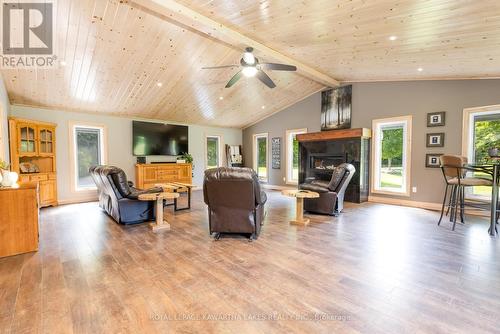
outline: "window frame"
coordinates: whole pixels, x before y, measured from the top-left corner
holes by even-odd
[[[76,129],[81,128],[96,129],[100,131],[100,146],[101,164],[103,165],[107,164],[107,128],[105,125],[86,122],[77,122],[69,121],[69,137],[70,163],[71,193],[81,196],[88,195],[92,195],[96,193],[97,188],[96,186],[90,187],[79,187],[78,184],[77,160],[76,139]]]
[[[307,133],[307,128],[302,128],[298,129],[290,129],[286,130],[285,137],[285,183],[291,185],[298,185],[298,179],[296,180],[293,179],[293,152],[290,150],[293,150],[293,145],[291,145],[291,136],[301,134]],[[300,166],[300,160],[299,163]]]
[[[406,197],[410,197],[411,179],[411,163],[412,129],[412,121],[413,117],[410,114],[405,116],[392,117],[390,118],[376,119],[372,121],[372,129],[371,162],[371,193],[378,194],[382,194]],[[379,179],[381,160],[380,153],[381,155],[380,129],[385,125],[392,125],[403,124],[403,170],[404,172],[403,187],[402,191],[393,190],[386,188],[379,187]]]
[[[217,138],[218,142],[217,167],[222,167],[224,163],[223,160],[223,149],[222,151],[223,144],[222,146],[223,136],[221,135],[205,135],[205,144],[204,148],[205,164],[205,170],[208,169],[208,148],[207,146],[209,137],[210,138]]]
[[[268,134],[267,132],[265,133],[261,133],[253,134],[252,148],[253,158],[253,168],[255,172],[256,172],[258,176],[260,181],[264,183],[267,183],[269,179],[269,141]],[[266,178],[261,178],[258,174],[258,162],[257,151],[258,153],[257,144],[257,140],[260,138],[266,138]]]
[[[474,162],[474,150],[473,146],[474,132],[474,127],[473,125],[475,116],[481,115],[500,114],[500,105],[492,105],[488,106],[467,108],[463,109],[462,134],[462,156],[467,157],[469,162]],[[476,195],[472,193],[471,189],[466,189],[465,194],[466,198],[473,199],[481,200],[490,199],[490,196],[486,196]]]

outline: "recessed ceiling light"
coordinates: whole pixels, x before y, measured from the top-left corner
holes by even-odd
[[[62,61],[60,61],[60,65],[62,66],[66,66],[67,64],[64,60]]]
[[[397,36],[393,35],[389,37],[389,40],[394,41],[397,39]]]
[[[421,68],[420,66],[417,70],[417,71],[422,72],[423,70],[422,66]]]
[[[260,108],[265,109],[266,107],[264,105]]]
[[[220,95],[219,100],[223,100],[224,98],[225,97],[221,96]]]
[[[162,87],[162,83],[161,82],[157,82],[156,84],[158,87]]]

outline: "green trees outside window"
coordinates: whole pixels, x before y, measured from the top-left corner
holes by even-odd
[[[207,137],[207,143],[206,141],[207,147],[207,169],[219,167],[219,137],[214,136],[212,137]]]
[[[267,177],[267,138],[265,137],[257,137],[257,173],[260,178],[266,179]]]
[[[487,161],[488,157],[488,149],[493,148],[500,148],[500,115],[495,115],[497,119],[487,119],[483,120],[479,119],[474,121],[474,160],[478,163]]]
[[[381,154],[382,162],[380,180],[380,186],[384,188],[396,188],[401,189],[403,186],[403,129],[402,125],[397,127],[389,127],[382,130],[382,137]]]
[[[488,162],[489,155],[487,151],[491,148],[500,148],[500,114],[495,114],[491,115],[474,117],[474,136],[473,140],[474,158],[474,162],[479,163],[483,163]],[[472,194],[487,197],[491,197],[491,187],[477,186],[473,188]],[[474,173],[474,176],[479,177],[484,177],[488,178],[489,176],[483,173]]]
[[[89,167],[101,164],[100,139],[100,130],[91,128],[76,128],[75,133],[76,137],[77,169],[78,173],[77,178],[78,187],[86,188],[95,186],[89,172]]]

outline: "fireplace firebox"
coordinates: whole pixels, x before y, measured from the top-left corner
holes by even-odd
[[[371,131],[368,129],[350,129],[348,130],[332,130],[315,133],[311,133],[296,135],[299,142],[299,157],[300,161],[299,170],[299,183],[305,182],[306,178],[312,178],[328,181],[331,179],[333,169],[337,166],[345,162],[352,163],[357,170],[346,190],[345,197],[346,201],[358,203],[367,201],[369,192],[369,155]]]
[[[337,166],[342,163],[346,161],[346,157],[343,155],[331,155],[318,154],[310,156],[310,161],[309,168],[321,171],[326,171],[333,170]]]

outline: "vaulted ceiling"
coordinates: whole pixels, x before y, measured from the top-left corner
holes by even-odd
[[[57,0],[56,24],[57,52],[61,65],[55,69],[19,70],[2,69],[11,103],[114,115],[124,115],[217,126],[243,127],[263,118],[339,81],[361,81],[500,77],[500,2],[488,0],[414,0],[410,1],[380,0],[253,1],[159,0]],[[298,72],[268,72],[278,87],[271,90],[254,78],[243,79],[230,89],[223,88],[237,69],[204,70],[200,67],[239,63],[244,46],[253,46],[260,60],[291,63],[298,66]]]

